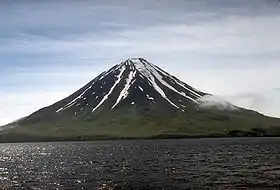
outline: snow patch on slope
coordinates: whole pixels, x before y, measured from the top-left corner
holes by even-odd
[[[146,96],[149,100],[153,100],[155,99],[148,94],[146,94]]]
[[[127,77],[125,86],[121,92],[116,102],[111,109],[113,109],[118,105],[120,101],[125,99],[125,97],[126,99],[129,93],[128,91],[133,83],[134,82],[136,81],[131,81],[135,78],[136,72],[137,71],[132,72],[132,70],[129,74],[128,79]]]
[[[73,106],[73,105],[78,102],[76,101],[80,99],[84,97],[82,96],[90,89],[91,89],[94,83],[91,83],[93,84],[84,91],[77,97],[70,102],[64,106],[60,108],[57,110],[56,109],[56,113],[58,113]]]
[[[202,97],[202,96],[193,90],[189,88],[188,88],[180,81],[178,81],[174,79],[175,82],[177,82],[175,83],[179,85],[193,94],[198,97]]]
[[[157,92],[173,106],[177,108],[179,108],[178,106],[168,99],[168,98],[164,92],[157,84],[154,76],[149,71],[146,67],[144,63],[143,63],[138,59],[133,59],[133,63],[135,67],[140,73],[142,75],[147,78]]]
[[[162,76],[159,73],[151,64],[147,64],[146,66],[157,79],[161,83],[165,86],[167,87],[178,94],[185,97],[186,98],[187,98],[196,103],[198,103],[197,101],[190,97],[185,94],[186,93],[180,92],[174,88],[166,82],[164,81]]]
[[[179,80],[175,77],[171,75],[157,66],[150,63],[154,67],[162,73],[163,73],[167,76],[173,80],[170,82],[174,82],[190,92],[198,97],[202,97],[201,95],[196,92],[198,92],[202,93],[199,90],[195,89],[192,87],[192,89],[189,88],[185,86],[185,84],[181,81]]]
[[[108,98],[111,93],[113,92],[114,88],[118,85],[122,78],[122,76],[126,68],[124,67],[126,66],[122,66],[119,73],[117,77],[118,78],[117,80],[111,88],[108,93],[109,94],[106,94],[96,107],[93,108],[92,112],[96,111]]]
[[[65,108],[61,107],[63,108],[60,108],[56,111],[57,113],[63,110]]]
[[[98,80],[102,81],[101,80],[103,79],[111,73],[119,68],[119,66],[123,63],[121,63],[112,68],[102,73],[100,78]],[[116,67],[118,68],[115,68]]]
[[[144,83],[149,85],[170,104],[178,109],[183,106],[176,103],[178,102],[171,98],[173,96],[167,94],[166,89],[169,89],[179,95],[198,104],[202,104],[197,100],[203,101],[203,99],[200,100],[201,96],[201,92],[197,90],[190,87],[176,78],[172,76],[160,68],[145,60],[141,58],[133,58],[126,61],[124,61],[110,69],[104,72],[93,81],[100,81],[103,85],[107,83],[105,76],[106,77],[110,75],[116,77],[115,82],[107,93],[103,91],[103,94],[97,94],[96,92],[92,92],[92,97],[84,97],[84,95],[91,87],[92,89],[93,84],[89,87],[77,97],[73,99],[68,103],[60,108],[56,111],[57,113],[76,105],[81,99],[87,100],[93,98],[95,102],[92,112],[96,111],[109,97],[120,82],[125,84],[123,88],[124,89],[120,89],[118,97],[113,97],[115,102],[111,109],[114,109],[120,102],[128,97],[129,91],[134,83],[139,79],[141,83],[134,87],[139,89],[144,93],[146,89],[140,85],[144,82]],[[146,96],[148,100],[154,100],[154,97],[150,96],[146,91]],[[126,78],[123,73],[129,73]],[[103,88],[103,86],[98,86],[98,88]]]

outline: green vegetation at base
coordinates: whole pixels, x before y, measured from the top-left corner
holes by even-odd
[[[0,136],[0,142],[23,142],[46,141],[76,141],[107,140],[132,139],[154,139],[177,138],[219,137],[254,137],[261,136],[280,136],[280,119],[267,117],[252,111],[244,110],[236,112],[201,111],[191,110],[185,113],[173,111],[169,109],[149,108],[150,110],[137,108],[128,110],[123,108],[113,112],[104,112],[101,114],[80,116],[76,118],[71,115],[60,115],[51,116],[41,113],[36,115],[32,115],[25,119],[15,123],[10,124],[11,128],[1,131]]]

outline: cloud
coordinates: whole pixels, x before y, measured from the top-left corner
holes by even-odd
[[[182,59],[186,60],[187,58],[180,55],[184,53],[190,55],[199,56],[224,60],[230,59],[236,62],[237,65],[241,65],[240,60],[246,60],[241,63],[245,65],[251,64],[255,57],[259,59],[267,59],[262,62],[273,62],[279,58],[280,47],[277,43],[280,39],[279,35],[280,27],[274,23],[280,22],[280,17],[259,15],[253,18],[248,16],[230,16],[214,20],[207,20],[196,23],[188,24],[184,23],[166,24],[159,24],[138,28],[130,27],[126,27],[109,34],[101,34],[93,30],[66,38],[56,39],[32,35],[23,33],[19,39],[12,39],[4,45],[0,47],[0,53],[11,54],[33,54],[49,56],[59,59],[64,59],[68,56],[81,59],[86,58],[105,57],[116,58],[121,56],[138,55],[150,55],[154,57],[161,53],[174,54],[179,54]],[[215,63],[207,63],[215,66]]]
[[[36,110],[38,105],[43,106],[61,98],[55,93],[67,95],[95,77],[99,73],[124,59],[131,57],[144,57],[198,89],[224,97],[237,96],[229,99],[230,102],[239,104],[271,115],[280,116],[278,109],[277,93],[266,94],[273,89],[280,87],[280,67],[279,63],[280,55],[279,37],[280,25],[279,2],[271,0],[240,0],[232,1],[216,0],[208,1],[200,0],[178,1],[151,1],[147,0],[139,1],[124,1],[113,0],[103,1],[96,1],[57,1],[47,2],[41,1],[7,2],[1,3],[0,34],[0,91],[2,99],[0,105],[5,104],[5,109],[18,110],[18,113],[1,109],[0,113],[2,120],[11,120]],[[41,100],[43,92],[55,94]],[[21,105],[20,101],[26,102],[27,108]],[[11,93],[18,94],[11,98]]]
[[[206,95],[202,97],[197,99],[197,100],[199,103],[199,108],[202,109],[209,109],[214,108],[222,111],[226,110],[233,111],[238,110],[238,108],[226,101],[222,98],[218,96],[212,95]]]
[[[270,90],[265,92],[255,93],[244,93],[233,95],[224,96],[225,99],[238,106],[244,107],[245,108],[252,109],[269,116],[278,117],[280,116],[280,108],[279,110],[280,104],[280,90],[278,89],[272,89]]]

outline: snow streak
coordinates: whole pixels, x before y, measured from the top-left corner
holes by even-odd
[[[94,106],[92,112],[96,111],[109,97],[113,92],[116,89],[120,90],[117,98],[113,97],[115,102],[110,109],[112,110],[122,101],[126,99],[129,95],[131,89],[137,80],[141,80],[133,88],[139,88],[141,92],[145,94],[148,100],[154,101],[154,94],[149,95],[146,88],[145,90],[145,85],[149,85],[162,97],[170,104],[178,109],[183,106],[173,99],[171,99],[166,93],[166,89],[169,89],[179,95],[189,100],[198,104],[199,103],[196,99],[202,98],[201,92],[189,86],[175,77],[171,75],[155,65],[141,58],[132,58],[134,59],[129,59],[120,63],[108,70],[104,72],[95,79],[92,84],[83,91],[80,95],[73,99],[65,105],[60,108],[56,110],[57,113],[76,105],[77,107],[79,100],[83,100],[87,101],[91,98],[95,100]],[[93,86],[96,81],[100,81],[104,85],[108,83],[106,77],[113,74],[116,79],[107,94],[103,93],[102,95],[95,92],[91,92],[92,97],[88,97],[84,96]],[[119,83],[124,84],[123,89],[116,88]],[[102,85],[97,87],[103,89]],[[132,104],[137,104],[133,100]],[[124,73],[129,73],[127,74],[124,77]],[[125,80],[124,83],[120,81]],[[78,108],[82,110],[84,108]]]
[[[135,78],[136,72],[137,71],[131,71],[129,74],[128,79],[127,77],[125,86],[121,92],[116,102],[111,109],[114,109],[119,103],[119,102],[127,97],[129,93],[128,91],[135,80],[133,81],[131,81]]]
[[[197,90],[192,88],[192,89],[186,87],[184,83],[168,73],[157,66],[150,63],[148,64],[150,64],[157,70],[158,70],[162,73],[163,73],[167,76],[173,80],[173,82],[174,82],[182,87],[193,94],[198,97],[202,97],[201,95],[197,93],[198,92],[200,91]],[[197,92],[195,92],[196,90]]]
[[[90,87],[89,87],[84,91],[77,97],[70,102],[64,106],[60,108],[56,111],[57,113],[62,111],[71,107],[76,103],[77,103],[77,100],[81,99],[86,92],[90,89],[91,89],[94,83],[94,81]]]
[[[138,59],[134,59],[136,60],[133,60],[134,65],[137,70],[145,77],[149,80],[156,91],[165,99],[172,105],[177,108],[180,108],[170,100],[167,97],[163,90],[157,85],[154,75],[153,76],[146,67],[145,64]]]
[[[122,78],[122,76],[126,68],[125,66],[122,66],[120,70],[120,72],[117,77],[118,78],[117,80],[111,88],[108,93],[109,94],[106,94],[96,107],[93,108],[92,112],[96,111],[108,98],[111,93],[113,92],[114,88],[118,85]]]
[[[158,79],[160,83],[167,87],[178,94],[193,101],[193,102],[198,103],[197,101],[190,97],[185,94],[186,93],[180,92],[178,91],[166,82],[164,81],[162,77],[159,73],[152,65],[153,64],[146,64],[146,68],[157,78],[155,79]]]

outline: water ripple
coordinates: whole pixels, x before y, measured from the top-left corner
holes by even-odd
[[[280,139],[275,138],[249,139],[203,139],[181,140],[128,141],[64,143],[33,143],[11,144],[0,144],[0,189],[107,189],[204,189],[280,189]]]

